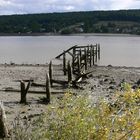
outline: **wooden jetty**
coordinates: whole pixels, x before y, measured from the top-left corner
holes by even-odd
[[[71,58],[69,59],[71,60],[72,72],[73,74],[77,74],[78,75],[82,73],[82,72],[87,70],[89,66],[91,67],[93,65],[100,59],[100,44],[96,44],[94,45],[81,46],[77,46],[77,45],[72,47],[67,50],[63,51],[62,53],[57,56],[56,55],[56,59],[61,58],[59,57],[63,57],[63,71],[65,76],[68,71],[67,66],[67,60],[68,54]]]
[[[81,82],[83,77],[84,77],[91,73],[93,71],[89,71],[89,68],[96,64],[100,58],[100,44],[96,44],[94,45],[80,46],[76,45],[66,50],[65,50],[57,56],[56,55],[56,59],[58,59],[62,58],[62,64],[60,69],[59,67],[59,70],[53,67],[52,61],[50,61],[49,65],[48,72],[46,75],[46,82],[43,84],[37,83],[33,80],[32,79],[16,80],[16,82],[20,82],[20,90],[14,89],[9,89],[4,91],[9,92],[20,92],[21,94],[20,103],[26,103],[27,101],[26,97],[27,93],[42,94],[46,94],[46,103],[50,103],[51,98],[51,94],[54,94],[54,91],[50,90],[54,88],[54,86],[58,86],[58,85],[66,88],[70,86],[74,88],[78,88],[77,83]],[[45,88],[45,91],[42,90],[40,91],[29,90],[30,87],[39,87],[43,89]],[[55,73],[59,71],[59,78]],[[61,93],[63,92],[59,91],[57,92],[63,94]]]

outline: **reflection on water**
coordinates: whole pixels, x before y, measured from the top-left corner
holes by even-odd
[[[101,59],[99,63],[101,65],[110,65],[108,64],[119,66],[140,66],[139,55],[140,57],[140,40],[139,36],[126,36],[102,35],[96,35],[92,36],[88,35],[82,36],[48,36],[28,37],[30,36],[22,37],[0,37],[0,63],[10,63],[11,61],[19,64],[24,63],[32,63],[36,64],[39,63],[43,64],[48,62],[64,50],[65,50],[72,46],[77,45],[84,45],[100,43],[101,47]]]

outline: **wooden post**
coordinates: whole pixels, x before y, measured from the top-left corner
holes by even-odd
[[[78,55],[78,60],[77,58],[78,66],[78,72],[80,76],[81,70],[81,64],[80,59],[80,55]]]
[[[100,44],[98,44],[98,58],[100,61]]]
[[[94,60],[95,56],[95,52],[94,54],[95,50],[94,52],[94,46],[92,44],[92,62],[94,66],[95,62],[95,58]]]
[[[81,48],[79,53],[80,57],[80,64],[81,62],[82,52]]]
[[[76,54],[75,47],[73,47],[73,51],[72,64],[72,70],[74,74],[75,62],[75,56]]]
[[[50,61],[49,66],[49,73],[51,88],[53,84],[52,77],[52,71],[53,73],[52,65],[52,61]]]
[[[26,98],[27,93],[31,84],[31,81],[29,81],[26,88],[25,87],[25,82],[24,81],[20,81],[21,87],[21,98],[20,103],[22,103],[26,104],[27,103]]]
[[[95,61],[97,62],[98,54],[98,45],[96,43],[96,50],[95,53],[96,51],[95,59],[96,57]]]
[[[66,54],[64,50],[63,59],[63,70],[65,76],[66,74]]]
[[[68,69],[67,67],[68,71],[68,82],[69,84],[72,80],[72,70],[71,65],[69,60],[67,65]]]
[[[8,130],[6,123],[6,116],[4,108],[3,102],[0,101],[0,138],[4,138],[9,137]]]
[[[87,70],[87,52],[86,47],[84,51],[85,53],[85,61],[84,59],[85,63],[84,61],[85,65],[85,70]]]
[[[92,47],[90,47],[90,68],[92,65]]]
[[[50,79],[49,74],[46,74],[46,102],[49,103],[50,103],[51,90],[50,89]]]

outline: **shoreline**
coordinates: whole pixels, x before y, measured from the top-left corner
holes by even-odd
[[[7,63],[3,64],[5,63],[0,63],[0,67],[3,66],[7,67],[5,66],[10,67],[17,67],[15,66],[20,67],[25,67],[23,66],[27,67],[25,66],[29,67],[33,67],[31,66],[36,67],[44,67],[49,66],[49,63],[43,64],[31,64],[33,63],[29,64],[18,64],[14,63],[10,64],[11,63]],[[136,69],[140,69],[140,65],[139,67],[135,66],[118,66],[112,65],[108,64],[110,65],[96,65],[92,66],[93,68],[97,67],[102,68],[107,67],[120,69],[118,68],[134,69],[132,68]],[[52,63],[54,64],[52,65],[57,67],[58,66],[62,66],[62,64],[58,64]]]
[[[138,36],[139,38],[140,35],[134,34],[125,34],[121,33],[123,34],[119,33],[76,33],[72,34],[74,33],[70,34],[61,34],[57,33],[59,34],[55,33],[19,33],[21,34],[17,33],[0,33],[0,37],[4,37],[2,36],[6,37],[10,36],[10,37],[14,36],[12,37],[17,36],[17,37],[24,36],[115,36],[113,37],[118,36],[128,37],[131,36],[129,37],[133,36],[131,37],[135,36],[134,37]]]

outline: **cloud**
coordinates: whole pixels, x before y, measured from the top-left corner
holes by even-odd
[[[18,14],[37,13],[45,13],[52,12],[77,11],[83,11],[100,10],[110,10],[129,9],[136,9],[140,8],[140,0],[0,0],[0,14]]]

